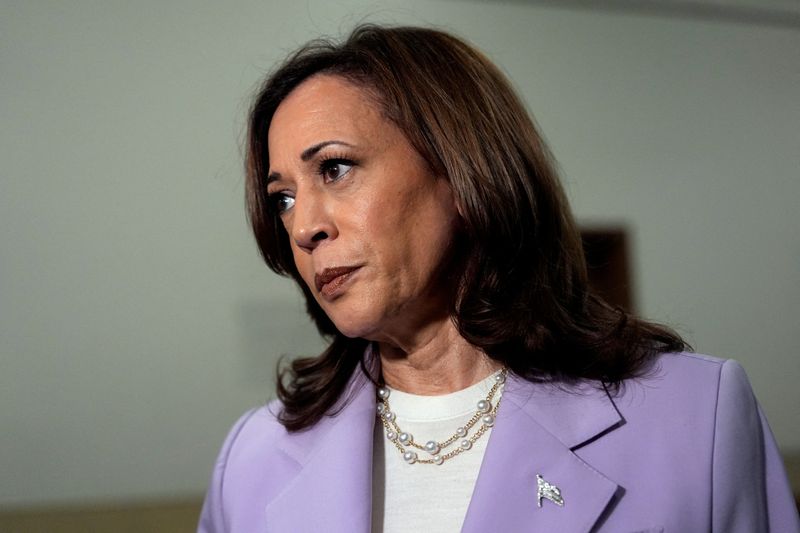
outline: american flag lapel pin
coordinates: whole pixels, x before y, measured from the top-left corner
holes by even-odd
[[[547,499],[559,506],[563,506],[564,504],[560,489],[554,484],[548,482],[539,474],[537,474],[537,504],[540,509],[542,506],[542,499]]]

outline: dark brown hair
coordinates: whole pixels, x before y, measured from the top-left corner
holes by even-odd
[[[268,266],[275,272],[293,277],[304,292],[308,313],[331,344],[319,357],[297,359],[279,373],[278,395],[283,405],[279,418],[288,430],[300,430],[333,413],[354,370],[361,361],[368,341],[344,337],[318,305],[295,269],[287,233],[266,197],[266,176],[269,170],[267,138],[270,123],[277,107],[294,88],[315,74],[337,75],[367,90],[437,174],[447,177],[462,215],[461,247],[455,273],[459,278],[450,313],[462,337],[517,374],[532,381],[590,379],[614,389],[625,379],[641,374],[657,353],[687,349],[685,342],[671,330],[636,318],[605,303],[589,290],[581,240],[549,152],[525,108],[502,73],[482,53],[450,34],[425,28],[364,25],[356,28],[343,43],[315,40],[294,53],[266,80],[251,108],[246,162],[248,211],[258,245]]]

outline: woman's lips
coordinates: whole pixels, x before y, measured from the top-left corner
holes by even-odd
[[[347,266],[341,267],[327,268],[320,273],[315,275],[315,286],[318,292],[327,298],[331,298],[339,294],[343,286],[350,278],[353,273],[361,267],[359,266]]]

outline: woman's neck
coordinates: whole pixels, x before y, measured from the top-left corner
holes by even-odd
[[[404,339],[402,343],[396,339],[377,341],[381,362],[383,379],[389,387],[409,393],[423,395],[440,395],[460,390],[480,381],[501,367],[500,363],[491,359],[479,349],[471,345],[461,337],[452,321],[448,319],[420,331],[411,339]]]

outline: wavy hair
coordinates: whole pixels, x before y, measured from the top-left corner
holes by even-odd
[[[275,110],[291,91],[308,78],[318,74],[337,75],[373,94],[386,117],[395,123],[436,173],[448,179],[461,214],[460,252],[455,266],[457,282],[450,315],[463,338],[522,377],[532,381],[594,380],[614,390],[626,379],[640,375],[658,353],[688,349],[688,345],[671,329],[639,319],[606,303],[590,291],[580,237],[550,153],[529,114],[501,71],[479,51],[449,33],[427,28],[360,25],[344,41],[314,40],[296,51],[268,77],[255,98],[249,117],[246,159],[246,199],[249,218],[263,258],[272,271],[293,277],[305,294],[307,310],[320,332],[332,342],[320,356],[297,359],[279,371],[277,391],[282,404],[279,420],[290,432],[309,427],[327,414],[335,413],[351,375],[362,360],[367,340],[344,337],[325,314],[300,277],[293,260],[288,235],[266,196],[266,176],[269,171],[268,132]]]

